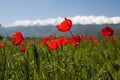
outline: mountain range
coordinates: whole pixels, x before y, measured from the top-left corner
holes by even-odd
[[[25,27],[25,26],[9,27],[0,27],[0,34],[3,36],[11,36],[11,34],[17,31],[20,31],[23,35],[25,37],[38,37],[36,38],[41,37],[45,37],[50,35],[51,34],[58,36],[62,35],[66,36],[70,36],[70,33],[68,32],[61,32],[57,30],[56,26],[51,25],[48,25],[44,26],[29,26]],[[93,35],[91,36],[97,36],[95,37],[101,36],[100,33],[101,29],[106,26],[108,26],[112,28],[113,28],[113,29],[116,35],[117,34],[119,37],[120,35],[120,24],[101,24],[103,25],[94,24],[82,25],[78,24],[80,25],[73,25],[71,28],[71,32],[75,35],[84,35],[89,36]]]

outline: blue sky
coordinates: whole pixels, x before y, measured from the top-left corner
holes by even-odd
[[[104,16],[102,15],[109,17],[120,16],[120,0],[0,0],[0,22],[2,25],[6,25],[16,22],[14,21],[24,20],[28,20],[45,19],[61,17],[72,17],[80,15],[81,16],[91,16],[89,15],[98,16]]]

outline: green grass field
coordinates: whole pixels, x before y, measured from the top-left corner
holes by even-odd
[[[60,46],[58,49],[54,50],[48,50],[43,43],[41,43],[40,39],[26,40],[23,43],[23,47],[27,48],[26,49],[25,53],[19,51],[20,46],[17,46],[13,45],[12,41],[7,39],[4,39],[0,41],[3,45],[3,46],[0,50],[0,80],[120,80],[120,41],[119,37],[114,37],[116,38],[116,42],[112,43],[110,43],[108,39],[104,38],[95,39],[96,43],[96,46],[87,39],[82,40],[79,45],[73,46],[68,43],[64,46]]]

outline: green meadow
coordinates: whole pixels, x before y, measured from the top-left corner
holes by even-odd
[[[6,38],[4,38],[0,41],[3,45],[1,49],[0,50],[0,80],[119,80],[120,78],[120,41],[119,37],[114,37],[116,40],[116,42],[112,42],[112,44],[109,40],[109,38],[95,38],[96,44],[91,43],[88,38],[85,39],[81,41],[78,45],[74,46],[73,46],[68,43],[66,45],[62,46],[61,46],[55,50],[50,50],[46,48],[45,43],[44,45],[41,41],[41,39],[34,39],[24,40],[23,44],[22,46],[26,48],[25,52],[20,52],[19,48],[21,47],[19,46],[15,46],[11,40]]]

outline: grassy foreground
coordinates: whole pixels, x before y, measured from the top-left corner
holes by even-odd
[[[81,41],[80,44],[79,44],[75,46],[71,46],[69,43],[64,46],[59,47],[57,50],[55,50],[51,51],[46,48],[44,44],[40,42],[41,41],[36,39],[34,40],[26,40],[23,44],[23,45],[26,49],[25,53],[19,51],[20,46],[14,46],[10,40],[4,39],[1,42],[3,43],[3,47],[0,50],[0,80],[120,80],[120,39],[116,37],[117,41],[113,43],[108,42],[110,41],[109,40],[102,38],[104,39],[96,39],[97,44],[93,44],[87,39]]]

